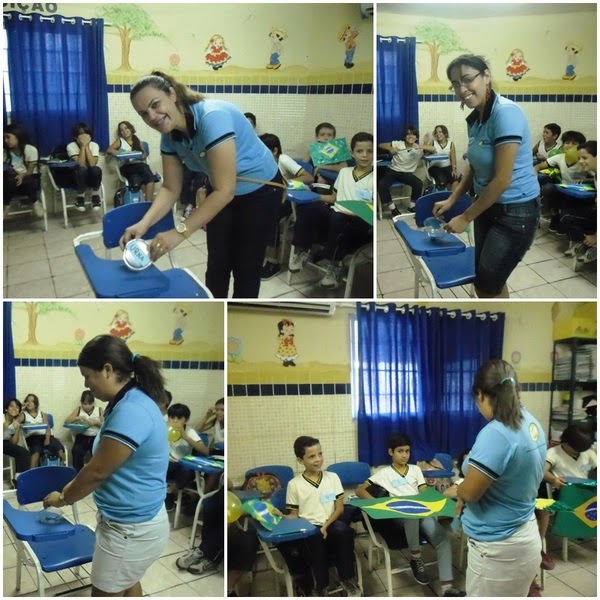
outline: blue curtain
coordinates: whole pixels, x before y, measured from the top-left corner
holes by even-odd
[[[12,333],[12,302],[3,302],[3,321],[4,327],[3,331],[4,335],[3,342],[3,382],[4,404],[10,399],[16,397],[16,381],[13,338]]]
[[[418,108],[418,93],[416,73],[416,38],[412,37],[407,38],[387,37],[377,35],[377,138],[379,142],[389,142],[393,140],[403,139],[403,133],[406,126],[411,125],[418,126],[419,117]]]
[[[504,314],[477,313],[436,308],[387,305],[384,310],[372,304],[365,307],[359,304],[357,313],[359,365],[358,384],[358,435],[359,459],[374,466],[389,462],[386,445],[391,433],[407,433],[413,442],[411,462],[432,457],[434,452],[444,452],[455,456],[471,445],[484,424],[470,392],[475,372],[481,364],[490,359],[502,357]]]
[[[92,129],[94,139],[103,149],[109,145],[108,116],[108,101],[103,43],[103,19],[65,18],[57,15],[50,17],[35,14],[25,15],[11,11],[3,16],[8,42],[8,66],[11,94],[11,121],[20,124],[29,132],[41,155],[47,155],[55,145],[72,141],[71,130],[77,122],[86,121]]]

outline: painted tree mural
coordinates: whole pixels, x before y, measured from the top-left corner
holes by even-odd
[[[100,16],[112,26],[105,28],[105,34],[119,36],[121,41],[121,64],[116,71],[132,71],[133,69],[129,60],[132,42],[138,40],[153,37],[167,39],[157,28],[154,22],[140,6],[135,4],[106,4],[100,10]]]
[[[28,316],[28,340],[24,343],[29,344],[38,345],[39,343],[36,337],[36,331],[38,319],[40,317],[55,312],[63,312],[75,317],[75,315],[72,310],[63,304],[55,302],[24,302],[20,303],[15,303],[14,307],[26,311]]]
[[[431,59],[431,68],[429,82],[439,82],[438,70],[440,55],[455,51],[467,51],[468,49],[464,47],[458,35],[452,28],[445,24],[437,21],[433,21],[417,26],[415,32],[417,41],[422,43],[428,48]]]

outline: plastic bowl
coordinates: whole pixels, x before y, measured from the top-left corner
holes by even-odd
[[[445,233],[444,228],[445,223],[439,219],[435,217],[429,217],[424,220],[424,229],[428,236],[433,239],[438,239],[442,237]]]

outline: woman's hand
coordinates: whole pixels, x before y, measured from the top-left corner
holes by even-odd
[[[43,506],[45,510],[50,507],[61,508],[66,506],[66,502],[60,498],[61,492],[55,491],[49,494],[45,497],[43,501]]]
[[[177,246],[185,239],[183,235],[174,230],[170,230],[158,234],[152,241],[150,245],[150,256],[152,261],[154,262],[164,255],[172,250]]]
[[[467,218],[463,214],[453,218],[444,227],[445,231],[449,233],[454,233],[458,234],[462,233],[466,230],[470,223]]]
[[[434,203],[432,211],[433,216],[440,217],[454,205],[454,200],[448,197],[448,199]]]
[[[140,220],[139,222],[127,228],[124,233],[119,242],[120,250],[124,250],[126,245],[130,240],[142,238],[147,231],[148,227],[146,227]]]

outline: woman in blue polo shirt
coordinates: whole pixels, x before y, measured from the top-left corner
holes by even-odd
[[[505,361],[497,359],[486,362],[476,373],[472,390],[478,409],[488,423],[479,433],[469,454],[465,459],[462,468],[466,479],[456,488],[459,499],[457,509],[459,515],[464,506],[461,525],[468,538],[468,567],[466,575],[466,596],[508,597],[519,596],[526,597],[541,560],[541,540],[534,513],[535,503],[539,486],[542,481],[546,456],[546,439],[542,428],[538,422],[520,403],[519,386],[514,369]]]
[[[476,289],[479,298],[508,297],[507,279],[532,244],[539,221],[539,186],[532,162],[529,128],[524,112],[513,102],[495,93],[491,86],[490,70],[482,57],[474,55],[462,55],[453,60],[447,68],[447,75],[452,84],[450,88],[461,101],[461,108],[474,109],[467,118],[468,132],[467,165],[461,182],[448,199],[435,205],[434,214],[440,216],[474,186],[477,199],[465,212],[449,221],[445,228],[450,232],[461,233],[474,221]]]
[[[159,407],[166,399],[163,378],[158,364],[148,357],[132,354],[125,342],[111,335],[100,335],[88,342],[79,355],[78,364],[86,386],[97,399],[109,403],[104,414],[104,421],[94,443],[92,458],[61,492],[53,492],[44,499],[44,507],[61,507],[80,500],[92,492],[98,511],[95,546],[91,572],[92,596],[142,596],[141,579],[147,570],[161,555],[168,541],[169,523],[164,505],[169,449],[166,425]]]
[[[171,250],[196,231],[206,226],[208,254],[206,283],[215,298],[227,298],[230,275],[234,277],[233,297],[258,297],[262,265],[268,240],[277,224],[284,186],[275,161],[271,153],[258,137],[244,114],[232,104],[218,100],[208,100],[159,70],[135,83],[130,93],[132,105],[147,125],[162,133],[161,150],[163,165],[163,184],[149,210],[141,221],[126,230],[121,241],[122,248],[130,239],[140,237],[155,223],[172,209],[180,195],[183,176],[183,162],[191,170],[209,175],[210,188],[205,198],[187,220],[177,225],[176,229],[157,235],[150,247],[152,260]]]

